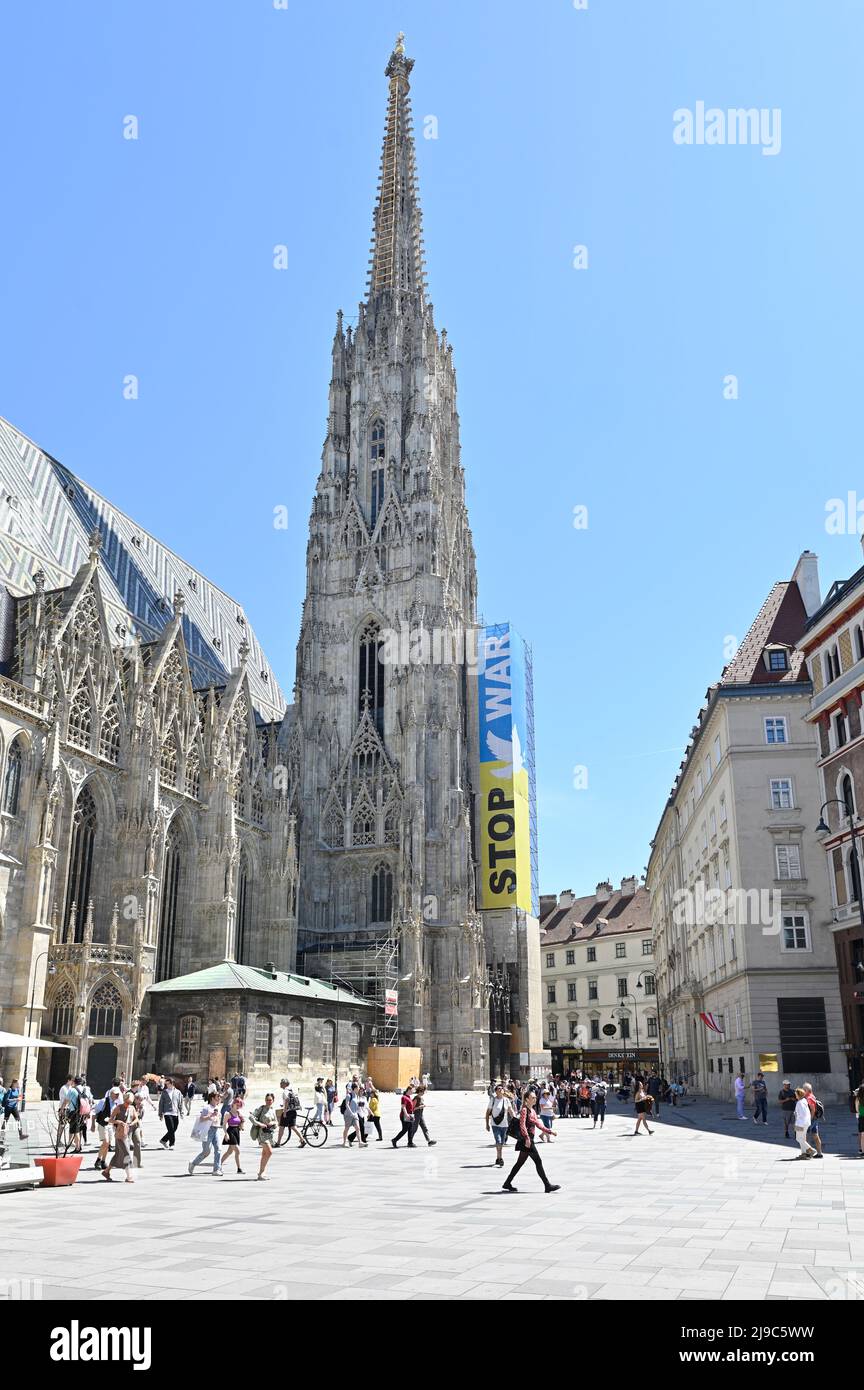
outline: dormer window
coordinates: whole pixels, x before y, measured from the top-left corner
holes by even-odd
[[[788,652],[784,649],[771,649],[766,652],[768,669],[772,672],[784,672],[789,669]]]

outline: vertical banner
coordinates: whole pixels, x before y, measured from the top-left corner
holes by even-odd
[[[532,887],[531,844],[533,778],[529,772],[528,757],[533,750],[533,730],[528,728],[528,701],[524,643],[508,622],[481,629],[478,667],[480,788],[480,848],[482,879],[481,908],[488,909],[516,906],[531,914],[535,908],[535,894]]]

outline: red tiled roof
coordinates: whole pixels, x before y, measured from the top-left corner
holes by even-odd
[[[795,647],[802,635],[807,622],[807,613],[796,581],[786,581],[775,584],[732,660],[724,669],[720,681],[721,686],[736,684],[766,684],[795,682],[800,679],[803,656]],[[789,648],[789,670],[769,672],[763,658],[765,648],[771,644]]]
[[[541,947],[573,941],[582,941],[631,932],[646,932],[651,928],[650,901],[648,891],[640,886],[635,893],[623,894],[617,889],[608,898],[598,900],[596,894],[575,899],[572,907],[564,909],[554,906],[544,914],[542,900],[540,921]]]

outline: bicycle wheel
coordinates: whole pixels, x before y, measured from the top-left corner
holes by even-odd
[[[303,1139],[313,1147],[318,1147],[322,1146],[326,1143],[328,1136],[328,1126],[323,1122],[315,1120],[311,1120],[306,1122],[303,1127]]]

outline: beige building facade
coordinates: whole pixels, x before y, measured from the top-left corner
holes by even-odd
[[[823,854],[815,833],[821,799],[813,731],[808,723],[811,687],[795,645],[819,599],[816,557],[805,552],[790,582],[776,584],[719,682],[709,689],[652,844],[647,874],[665,1054],[670,1072],[681,1076],[695,1089],[721,1100],[732,1097],[735,1073],[765,1071],[770,1090],[788,1076],[837,1095],[843,1088],[842,1022],[836,965],[829,931],[830,899]]]
[[[577,897],[570,891],[541,898],[540,962],[543,993],[544,1041],[550,1052],[555,1075],[577,1070],[620,1076],[625,1071],[661,1069],[659,1017],[648,892],[633,877],[624,879],[616,891],[608,881],[599,882],[593,895]]]

